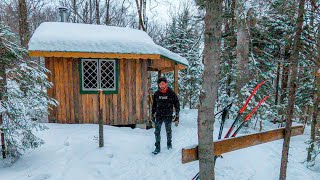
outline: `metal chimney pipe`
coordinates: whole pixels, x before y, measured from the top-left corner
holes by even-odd
[[[68,9],[64,7],[60,7],[58,8],[59,10],[60,18],[60,22],[67,22],[68,20]]]

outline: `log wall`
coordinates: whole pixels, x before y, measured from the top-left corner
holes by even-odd
[[[68,58],[46,57],[45,60],[46,68],[52,72],[48,74],[49,81],[53,83],[53,87],[48,90],[48,95],[59,102],[59,106],[50,110],[49,122],[60,123],[98,123],[98,110],[99,103],[98,98],[98,94],[80,94],[80,76],[79,69],[80,59],[76,58]],[[147,60],[133,60],[121,59],[118,60],[119,66],[119,85],[117,94],[103,94],[103,116],[104,124],[113,125],[120,125],[144,123],[147,119],[148,113],[148,108],[147,99],[148,89]]]

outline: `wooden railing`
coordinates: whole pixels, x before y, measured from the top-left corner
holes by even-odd
[[[281,139],[285,138],[284,137],[285,128],[280,128],[278,129],[272,130],[258,133],[241,136],[237,137],[224,139],[213,142],[213,155],[221,155],[221,154],[249,147]],[[183,148],[182,151],[182,163],[188,163],[199,159],[198,156],[198,146],[191,148]],[[305,128],[301,125],[297,125],[299,126],[294,126],[292,127],[291,136],[295,136],[303,134]]]

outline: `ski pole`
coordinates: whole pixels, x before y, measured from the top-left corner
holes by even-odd
[[[232,103],[229,104],[229,105],[224,108],[222,115],[220,127],[218,138],[218,140],[220,140],[222,135],[224,125],[227,114],[232,105]],[[214,164],[215,164],[218,157],[219,156],[214,156]]]
[[[199,175],[199,171],[192,179],[193,180],[198,180]]]
[[[251,112],[240,125],[236,130],[231,137],[235,137],[237,133],[238,133],[245,123],[246,122],[248,121],[255,112],[261,105],[261,104],[269,98],[269,96],[267,96],[261,100],[258,104]]]
[[[218,139],[221,139],[223,129],[225,121],[227,114],[230,109],[232,105],[232,103],[229,104],[229,105],[225,107],[222,111],[223,111],[222,114],[221,122],[219,132]]]
[[[249,97],[246,101],[245,103],[240,110],[236,118],[231,126],[228,131],[224,138],[228,138],[230,135],[235,126],[235,125],[238,121],[241,115],[245,110],[249,102],[252,98],[253,96],[257,91],[265,82],[266,81],[262,81],[261,83],[256,86],[252,92]]]

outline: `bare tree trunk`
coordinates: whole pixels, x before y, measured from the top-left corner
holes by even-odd
[[[224,27],[225,27],[224,30],[224,34],[228,34],[230,31],[230,26],[229,19],[232,19],[230,18],[225,18],[223,19]],[[224,11],[227,12],[228,12],[229,8],[231,9],[229,2],[229,0],[224,0]],[[224,47],[226,48],[228,44],[228,42],[226,41],[224,41]]]
[[[96,14],[96,24],[100,24],[100,17],[99,8],[100,0],[95,0]]]
[[[77,21],[78,12],[76,11],[78,11],[77,6],[77,1],[76,0],[72,0],[72,3],[73,15],[74,13],[73,18],[73,22],[76,23]]]
[[[205,29],[204,56],[204,63],[203,90],[200,95],[200,103],[198,115],[198,140],[199,144],[198,148],[199,154],[199,170],[200,168],[199,176],[201,180],[215,179],[214,174],[213,140],[214,111],[215,104],[217,96],[218,82],[218,78],[211,78],[214,77],[219,77],[219,73],[221,37],[221,32],[222,20],[221,16],[222,12],[222,0],[214,0],[212,1],[206,1]]]
[[[234,25],[233,22],[234,17],[233,12],[234,12],[232,6],[229,1],[230,0],[225,0],[224,5],[225,3],[225,9],[226,13],[229,9],[230,10],[232,15],[231,18],[226,18],[224,19],[225,25],[225,34],[230,34],[231,38],[232,37],[230,45],[230,49],[231,48],[233,43],[232,44],[233,38],[233,30],[234,30],[232,26]],[[231,86],[230,86],[232,79],[232,54],[228,54],[228,51],[227,54],[226,60],[228,64],[229,69],[229,73],[226,82],[226,92],[229,98],[231,95]],[[225,48],[228,46],[228,42],[226,41],[224,41],[224,46]]]
[[[19,0],[19,33],[21,45],[22,47],[27,48],[29,40],[29,27],[27,19],[27,13],[26,0]]]
[[[193,109],[193,106],[191,92],[189,95],[189,109]]]
[[[0,101],[3,102],[4,100],[3,94],[6,92],[6,80],[7,80],[6,76],[6,72],[5,63],[4,62],[0,62]],[[5,142],[3,128],[0,128],[0,132],[1,144],[1,150],[3,159],[6,158],[5,149]],[[3,125],[3,116],[1,112],[0,115],[0,127]],[[4,48],[0,48],[0,57],[4,56]],[[2,44],[1,42],[1,38],[0,40],[0,44]]]
[[[89,0],[89,23],[92,24],[93,22],[93,13],[92,0]]]
[[[239,100],[241,101],[242,99],[241,92],[240,94],[241,89],[245,84],[248,80],[249,72],[248,68],[249,60],[249,32],[248,34],[249,29],[247,28],[246,19],[246,12],[244,12],[244,7],[243,9],[246,0],[236,0],[236,9],[237,29],[237,49],[236,53],[237,65],[237,75],[236,92],[239,96]]]
[[[231,25],[230,30],[232,38],[231,37],[230,46],[232,48],[236,46],[236,42],[234,38],[234,31],[236,23],[235,14],[235,0],[232,0],[231,5],[231,15],[232,13],[231,20]],[[228,61],[228,64],[230,71],[227,81],[227,94],[230,98],[231,96],[231,90],[232,74],[231,72],[233,68],[233,63],[232,59],[234,58],[230,58]],[[233,56],[233,54],[230,55]]]
[[[139,20],[139,25],[138,29],[143,29],[141,30],[146,31],[146,29],[144,23],[144,18],[146,18],[142,16],[144,15],[142,14],[144,10],[142,9],[144,5],[144,1],[143,3],[142,0],[140,0],[140,4],[138,0],[136,0],[137,12],[138,12]]]
[[[142,4],[142,8],[141,12],[142,10],[143,22],[145,29],[147,29],[147,23],[146,8],[146,0],[141,0],[143,1]]]
[[[290,51],[290,47],[288,44],[285,48],[284,56],[284,60],[282,70],[282,78],[281,89],[281,93],[280,97],[279,104],[284,104],[285,99],[287,96],[287,90],[289,75],[289,70],[288,63],[290,56],[289,49]],[[281,127],[283,123],[285,118],[286,117],[285,112],[283,108],[282,107],[279,111],[279,113],[281,116]]]
[[[298,61],[299,53],[299,49],[301,42],[300,43],[301,38],[304,12],[305,0],[300,0],[299,2],[299,6],[298,15],[296,23],[296,31],[294,39],[294,44],[291,56],[290,58],[291,62],[292,72],[289,90],[289,95],[287,111],[287,117],[285,131],[283,146],[281,162],[280,173],[280,180],[285,180],[286,178],[287,165],[288,161],[288,157],[290,141],[292,122],[293,115],[294,111],[295,96],[296,90],[296,84]]]
[[[316,134],[315,128],[317,124],[317,120],[318,108],[320,101],[320,89],[319,91],[320,85],[320,73],[317,73],[316,79],[316,83],[317,89],[315,93],[314,94],[314,109],[312,117],[311,130],[311,135],[310,140],[311,138],[311,144],[308,149],[307,161],[311,161],[312,157],[312,152],[314,148],[314,145]],[[319,68],[318,71],[320,70]]]
[[[316,129],[317,121],[318,109],[320,102],[320,68],[316,66],[315,71],[316,69],[315,84],[315,89],[316,89],[314,93],[314,104],[313,108],[314,108],[312,116],[311,131],[311,135],[310,140],[311,138],[311,144],[308,150],[307,161],[311,161],[312,157],[312,152],[314,148],[314,144],[316,135]],[[316,59],[320,60],[320,26],[318,27],[317,46],[318,58]]]
[[[275,100],[275,105],[278,105],[279,99],[278,101],[279,97],[279,88],[280,84],[279,86],[280,80],[280,68],[281,64],[282,63],[278,62],[277,72],[276,83],[275,81],[276,86],[275,89],[276,87]],[[276,120],[276,116],[273,120],[273,122],[275,125],[277,121]]]
[[[88,13],[89,11],[88,2],[85,2],[85,5],[83,15],[84,23],[88,23],[89,21]]]
[[[105,24],[108,25],[110,24],[110,0],[106,0],[106,11]]]
[[[280,69],[281,63],[279,62],[277,63],[278,67],[277,65],[277,70],[276,83],[275,81],[276,86],[275,101],[275,105],[278,105],[279,92],[279,88],[280,76]]]
[[[306,105],[304,116],[301,122],[302,123],[304,124],[304,128],[308,122],[310,111],[310,105],[308,105],[307,107]]]

